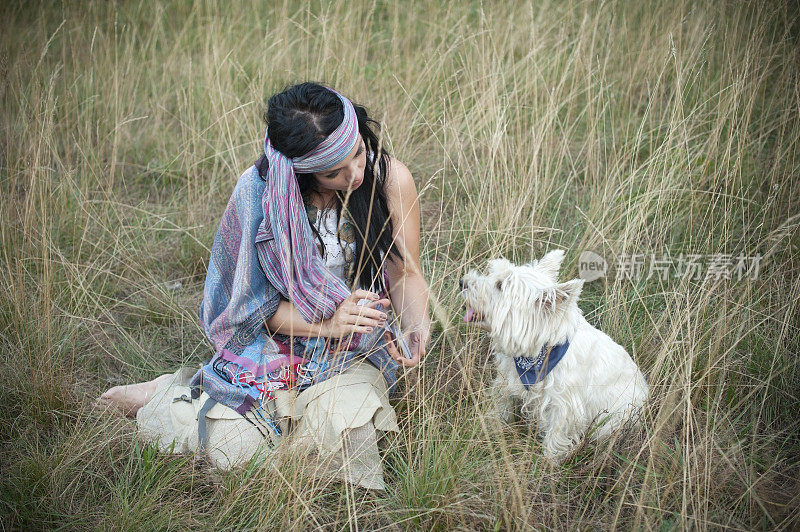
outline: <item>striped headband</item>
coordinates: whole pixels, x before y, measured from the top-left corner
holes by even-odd
[[[292,302],[306,321],[311,323],[330,318],[337,307],[350,293],[346,285],[327,268],[315,244],[294,171],[302,173],[320,172],[331,168],[345,159],[355,146],[358,138],[358,122],[353,104],[339,93],[331,89],[343,103],[344,115],[342,123],[312,151],[302,156],[290,159],[272,147],[267,133],[264,143],[266,156],[269,164],[266,187],[263,197],[264,219],[258,232],[257,243],[263,240],[262,263],[268,280],[286,299]]]
[[[331,168],[346,158],[356,145],[358,134],[358,125],[356,113],[352,103],[345,97],[334,90],[329,89],[338,96],[343,105],[344,117],[342,123],[314,149],[307,154],[291,159],[294,170],[301,173],[308,173],[321,172]],[[271,167],[273,158],[286,157],[271,146],[267,130],[264,141],[265,151]]]

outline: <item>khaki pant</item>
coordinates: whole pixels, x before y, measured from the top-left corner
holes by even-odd
[[[385,381],[380,371],[367,362],[353,362],[348,371],[309,388],[298,394],[294,391],[276,392],[276,399],[265,406],[269,414],[275,413],[283,434],[291,433],[294,445],[301,445],[315,451],[323,465],[317,470],[368,488],[384,489],[383,472],[377,447],[378,435],[386,431],[398,431],[395,413],[389,402]],[[162,452],[184,453],[198,451],[198,416],[208,397],[204,392],[197,400],[192,400],[188,383],[195,371],[184,367],[162,383],[152,398],[137,414],[140,440],[157,445]],[[227,469],[244,464],[256,454],[281,443],[283,438],[268,430],[248,412],[248,418],[257,423],[270,439],[270,446],[255,425],[233,410],[221,404],[216,404],[205,413],[207,433],[204,451],[214,467]]]

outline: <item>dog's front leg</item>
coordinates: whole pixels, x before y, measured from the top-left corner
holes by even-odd
[[[582,426],[570,410],[563,404],[558,404],[546,409],[542,416],[542,422],[540,426],[543,431],[542,450],[546,458],[555,465],[560,464],[574,450],[581,439],[582,433]]]
[[[512,420],[514,400],[505,383],[504,379],[498,375],[494,380],[492,387],[492,395],[491,399],[493,404],[492,415],[504,423],[508,423]]]

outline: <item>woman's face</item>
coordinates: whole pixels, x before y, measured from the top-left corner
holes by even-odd
[[[313,174],[319,190],[333,190],[344,191],[353,190],[359,187],[363,183],[366,160],[366,154],[365,145],[360,133],[355,146],[346,158],[334,167],[323,172],[318,172]]]

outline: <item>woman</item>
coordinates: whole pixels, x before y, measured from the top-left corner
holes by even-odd
[[[408,169],[381,148],[366,110],[331,89],[314,83],[301,83],[271,97],[265,118],[268,124],[263,156],[241,176],[223,216],[212,250],[201,309],[204,330],[216,349],[214,358],[192,377],[183,370],[142,384],[111,388],[100,399],[138,418],[141,435],[177,451],[205,448],[213,461],[222,467],[238,464],[253,455],[257,443],[277,443],[285,435],[290,419],[298,438],[306,437],[323,455],[342,450],[348,457],[348,470],[337,474],[368,487],[383,487],[375,442],[379,431],[397,430],[394,413],[386,398],[396,380],[396,368],[418,365],[429,340],[428,291],[419,263],[420,224],[416,188]],[[398,338],[392,311],[398,315],[403,334]],[[196,417],[197,435],[187,428]],[[216,420],[212,431],[206,420]]]

